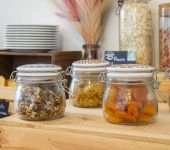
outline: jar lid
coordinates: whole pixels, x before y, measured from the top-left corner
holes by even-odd
[[[107,76],[110,77],[114,77],[126,79],[132,79],[136,80],[137,79],[144,78],[153,77],[154,67],[148,66],[149,65],[135,64],[124,64],[122,65],[112,65],[108,67],[107,68],[107,74],[108,72]]]
[[[17,75],[20,76],[29,76],[34,77],[32,76],[39,77],[43,77],[54,76],[58,75],[59,72],[62,68],[59,66],[52,64],[28,64],[26,65],[22,65],[18,67],[17,67],[16,71],[17,69]]]
[[[106,70],[106,68],[109,64],[110,63],[103,60],[79,60],[81,61],[77,61],[72,64],[73,68],[73,71],[82,71],[89,72],[87,71],[94,72],[101,72]]]
[[[26,65],[22,65],[18,67],[17,66],[17,71],[30,72],[54,72],[58,71],[62,69],[60,66],[52,64],[28,64]]]
[[[74,67],[88,68],[97,67],[104,67],[108,65],[109,65],[109,63],[103,60],[79,60],[81,61],[77,61],[72,64]]]
[[[148,66],[150,65],[136,64],[123,64],[119,65],[109,65],[111,66],[107,67],[107,71],[111,72],[115,71],[113,72],[151,72],[155,70],[154,67]]]

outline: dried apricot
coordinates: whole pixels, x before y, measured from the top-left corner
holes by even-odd
[[[137,117],[137,121],[147,123],[152,119],[152,117],[146,114],[141,114]]]
[[[144,107],[141,112],[144,114],[146,114],[152,116],[156,115],[157,111],[156,112],[155,106],[153,101],[148,101],[148,102]]]
[[[141,107],[142,109],[142,103],[139,101],[129,101],[128,104],[128,106],[134,106],[140,109]]]
[[[108,117],[106,117],[109,122],[117,124],[121,122],[122,120],[122,119],[115,116],[114,111],[113,111],[110,109],[105,109],[105,113],[108,114],[106,116]]]
[[[137,117],[138,115],[138,108],[134,105],[130,105],[129,107],[128,105],[127,111],[128,109],[128,114],[133,115],[131,116]]]
[[[115,100],[118,94],[118,88],[116,87],[111,87],[110,92],[109,90],[109,95],[108,100],[110,101],[111,100]]]
[[[143,85],[139,85],[141,86],[135,86],[132,90],[134,99],[136,100],[145,101],[147,100],[148,93],[148,89],[147,86]]]
[[[135,117],[131,115],[126,112],[120,111],[116,111],[115,114],[116,117],[119,118],[123,119],[125,121],[136,122],[136,117]]]

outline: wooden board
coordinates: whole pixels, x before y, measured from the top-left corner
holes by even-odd
[[[170,110],[167,104],[159,104],[159,114],[156,123],[147,125],[139,126],[134,126],[116,125],[106,122],[102,116],[102,109],[83,109],[72,107],[68,101],[65,117],[56,120],[50,121],[33,122],[29,121],[24,121],[17,118],[17,114],[0,120],[0,146],[2,150],[115,150],[141,150],[145,149],[164,150],[170,150]]]
[[[0,86],[0,99],[10,100],[13,101],[14,100],[15,92],[16,92],[16,88],[12,87],[4,87]]]

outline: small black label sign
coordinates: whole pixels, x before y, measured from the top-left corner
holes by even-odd
[[[0,118],[2,118],[8,116],[8,112],[9,104],[8,102],[0,101]]]
[[[105,51],[105,60],[111,63],[112,64],[135,64],[136,62],[136,51]]]

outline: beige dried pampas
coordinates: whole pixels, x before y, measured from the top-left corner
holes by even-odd
[[[108,5],[108,0],[61,0],[54,0],[60,10],[60,13],[57,13],[58,16],[63,17],[69,20],[73,21],[74,24],[77,30],[79,31],[83,38],[85,42],[85,44],[93,44],[93,45],[97,44],[99,40],[102,33],[103,27],[102,23],[104,15],[107,9]]]

